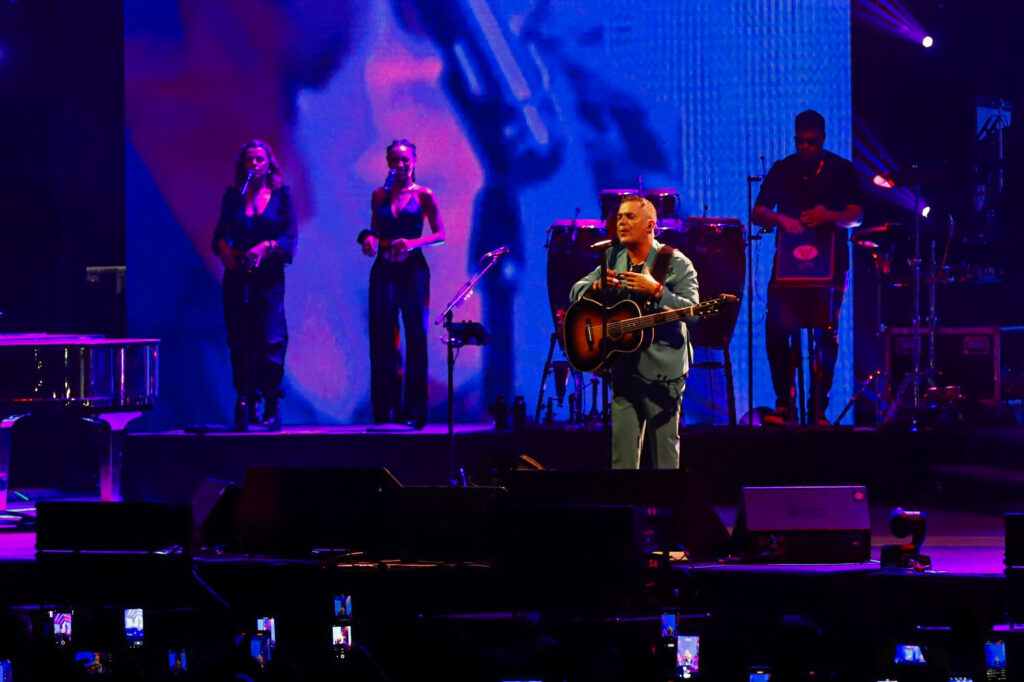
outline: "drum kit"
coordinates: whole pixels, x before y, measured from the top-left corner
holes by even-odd
[[[582,414],[583,377],[564,362],[551,361],[556,345],[565,347],[561,336],[564,313],[570,304],[569,291],[578,279],[598,266],[603,250],[592,248],[595,243],[615,236],[617,211],[625,196],[643,196],[655,206],[658,218],[657,240],[680,250],[692,260],[697,271],[701,300],[707,300],[724,293],[742,297],[746,272],[744,227],[738,219],[705,217],[679,218],[680,196],[675,189],[605,189],[597,193],[601,219],[556,220],[547,230],[547,282],[550,308],[555,328],[543,374],[535,419],[540,424],[547,376],[554,374],[559,408],[563,405],[569,377],[574,380],[574,394],[570,398],[570,423],[582,423],[586,421]],[[740,305],[733,305],[720,315],[690,323],[690,339],[695,347],[721,350],[724,354],[724,363],[703,363],[703,368],[726,370],[730,409],[730,421],[735,422],[729,345],[740,309]],[[599,417],[596,407],[598,378],[591,380],[592,408],[587,418]],[[546,422],[552,422],[553,399],[548,399]]]
[[[911,335],[914,353],[913,368],[903,376],[890,376],[892,368],[885,366],[875,371],[861,384],[845,407],[840,418],[852,407],[858,396],[864,395],[874,403],[876,422],[891,421],[897,418],[897,411],[906,408],[918,408],[922,399],[929,405],[945,391],[959,388],[937,386],[935,341],[938,325],[937,303],[940,290],[948,285],[985,283],[999,280],[1004,273],[992,267],[950,263],[950,247],[954,242],[955,225],[950,217],[947,231],[938,224],[925,228],[921,225],[909,226],[894,222],[858,228],[850,235],[850,242],[854,247],[870,256],[873,267],[875,307],[879,317],[875,331],[876,343],[880,348],[885,345],[888,329],[883,315],[884,291],[889,290],[906,290],[910,293],[911,324],[915,330]],[[920,237],[927,241],[928,253],[920,253],[920,247],[912,244]],[[945,242],[941,255],[936,246]],[[923,311],[918,310],[922,301],[927,308]],[[889,364],[880,360],[880,366]]]

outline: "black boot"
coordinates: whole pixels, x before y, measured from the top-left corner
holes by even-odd
[[[247,432],[250,421],[249,416],[250,407],[248,399],[244,395],[239,395],[236,400],[234,411],[234,430],[237,432]]]
[[[248,412],[249,424],[259,425],[261,422],[258,412],[259,403],[261,399],[259,393],[254,393],[248,400]]]
[[[261,424],[265,429],[278,432],[281,428],[281,418],[279,408],[279,397],[268,395],[265,400],[265,405]]]

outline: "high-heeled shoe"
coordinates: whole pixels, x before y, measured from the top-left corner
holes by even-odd
[[[425,427],[426,423],[426,419],[422,418],[410,418],[412,419],[407,419],[402,422],[405,426],[409,427],[414,430],[421,430]]]

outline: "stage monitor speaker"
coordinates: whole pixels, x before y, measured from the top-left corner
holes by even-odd
[[[936,382],[937,386],[957,385],[963,397],[989,404],[997,404],[1000,399],[1000,331],[999,327],[943,328],[936,329]],[[906,374],[912,371],[912,328],[890,328],[887,333],[886,354],[886,367],[889,377],[891,390],[895,393]],[[929,350],[929,336],[926,327],[919,330],[921,339],[921,367],[927,368]]]
[[[1005,557],[1004,562],[1007,572],[1012,571],[1017,574],[1024,575],[1024,538],[1024,514],[1018,513],[1008,513],[1004,515],[1005,531]]]
[[[236,518],[241,548],[246,552],[283,555],[306,554],[313,549],[349,549],[370,547],[382,536],[387,504],[386,498],[402,486],[386,468],[309,468],[249,467],[246,472]]]
[[[748,561],[771,563],[839,563],[864,562],[870,559],[870,523],[866,490],[864,486],[795,486],[791,487],[744,487],[734,532],[734,546]]]
[[[692,472],[684,470],[621,470],[587,471],[526,470],[508,472],[505,479],[511,504],[588,505],[614,505],[663,510],[667,515],[665,537],[670,546],[659,549],[685,549],[693,561],[710,560],[727,552],[729,534],[713,507],[704,487]]]
[[[386,468],[360,468],[303,469],[264,467],[252,467],[247,470],[236,518],[241,549],[247,552],[289,556],[304,555],[315,549],[352,550],[364,551],[376,557],[442,559],[485,558],[495,551],[495,529],[504,491],[494,487],[402,486]]]
[[[192,510],[189,505],[156,503],[39,501],[37,505],[37,522],[36,547],[38,552],[155,552],[174,547],[182,548],[181,555],[188,556],[193,528]]]
[[[192,498],[192,504],[194,527],[194,547],[211,547],[237,544],[237,528],[235,524],[235,517],[241,498],[241,488],[230,482],[207,477],[201,484]]]

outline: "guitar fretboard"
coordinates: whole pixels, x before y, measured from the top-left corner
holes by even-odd
[[[685,318],[695,316],[703,304],[689,307],[664,311],[623,321],[609,322],[607,327],[609,336],[617,336]]]

